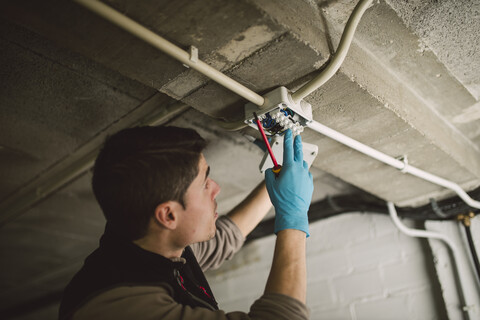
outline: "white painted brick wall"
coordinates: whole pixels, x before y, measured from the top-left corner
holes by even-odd
[[[310,227],[310,237],[307,241],[307,262],[308,282],[307,303],[311,311],[311,319],[441,319],[445,316],[440,293],[433,292],[429,274],[436,270],[429,270],[424,260],[429,258],[424,253],[420,240],[404,236],[394,226],[389,217],[385,215],[358,213],[349,213],[313,223]],[[248,311],[252,303],[262,295],[272,261],[275,237],[270,236],[246,245],[233,260],[227,262],[218,270],[208,272],[207,277],[218,300],[221,308],[227,311]]]

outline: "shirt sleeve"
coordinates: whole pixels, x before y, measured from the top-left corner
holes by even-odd
[[[226,260],[231,259],[234,255],[242,246],[245,240],[239,228],[228,216],[224,215],[219,218],[216,223],[217,230],[214,238],[205,242],[197,243],[193,244],[190,246],[203,272],[204,271],[217,268]]]
[[[121,287],[113,289],[99,295],[91,300],[74,314],[72,320],[102,319],[129,320],[133,319],[144,320],[261,320],[304,320],[309,318],[309,313],[306,305],[295,299],[281,294],[265,294],[252,304],[249,312],[227,312],[220,310],[209,310],[205,308],[193,308],[175,302],[171,296],[167,285],[166,287],[152,287],[148,286],[134,287]]]

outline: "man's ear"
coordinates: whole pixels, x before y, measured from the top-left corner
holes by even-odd
[[[174,201],[168,201],[158,205],[155,209],[154,218],[157,223],[167,229],[172,230],[176,229],[178,222],[179,216],[179,212],[178,212],[180,204]]]

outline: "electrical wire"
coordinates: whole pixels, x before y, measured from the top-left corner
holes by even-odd
[[[293,100],[297,103],[316,90],[326,82],[337,72],[344,60],[350,47],[354,35],[359,22],[364,13],[374,0],[360,0],[351,14],[345,27],[338,47],[332,59],[325,69],[320,74],[297,90],[292,96]]]
[[[379,214],[389,214],[385,201],[368,193],[360,190],[352,194],[329,196],[310,205],[308,215],[310,223],[345,213],[356,212],[365,212]],[[418,221],[424,221],[429,220],[442,221],[455,219],[457,215],[472,210],[469,206],[465,204],[462,199],[457,196],[442,200],[437,202],[438,208],[444,212],[445,217],[439,217],[434,211],[430,203],[419,207],[401,207],[396,209],[399,216]],[[271,235],[273,233],[274,217],[263,221],[253,230],[247,238],[247,242]],[[473,197],[480,198],[480,187],[469,193]],[[474,210],[473,213],[480,213],[480,210]]]
[[[479,283],[480,283],[480,264],[478,256],[476,251],[471,232],[470,226],[464,224],[465,231],[470,251],[474,266],[476,270]]]
[[[268,140],[266,136],[261,123],[256,113],[254,113],[255,120],[257,124],[259,132],[260,132],[264,141],[266,147],[270,155],[270,156],[275,168],[279,166],[270,145]]]

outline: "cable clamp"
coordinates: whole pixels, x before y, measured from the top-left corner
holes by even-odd
[[[341,211],[342,208],[341,207],[337,205],[335,201],[331,195],[327,195],[326,200],[327,198],[327,201],[331,208],[332,208],[337,211]]]
[[[466,312],[469,312],[471,310],[475,310],[476,308],[476,306],[474,305],[464,305],[466,306],[462,306],[462,310]]]
[[[198,61],[198,48],[197,48],[194,46],[190,46],[189,51],[189,60],[194,63],[197,63]],[[190,68],[190,66],[184,63],[183,66],[187,68]]]
[[[407,173],[407,171],[409,166],[408,162],[408,158],[407,155],[402,155],[404,156],[400,156],[396,158],[398,160],[403,162],[404,164],[403,168],[402,169],[398,169],[403,173]]]
[[[437,202],[434,198],[429,198],[432,209],[437,216],[441,218],[448,218],[449,216],[449,215],[443,212],[439,206]]]
[[[198,48],[197,48],[194,46],[190,46],[189,52],[190,54],[190,61],[194,62],[192,63],[197,63],[198,61]]]

